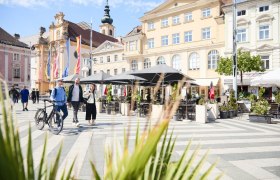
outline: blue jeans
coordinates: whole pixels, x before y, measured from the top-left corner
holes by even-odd
[[[56,110],[56,111],[60,112],[60,109],[63,113],[62,119],[64,120],[68,115],[68,112],[66,104],[65,104],[61,106],[56,106],[58,105],[55,106]]]

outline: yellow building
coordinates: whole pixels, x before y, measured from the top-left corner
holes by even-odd
[[[146,13],[139,19],[142,23],[142,32],[134,41],[130,40],[125,42],[125,54],[130,60],[132,69],[140,69],[149,67],[157,64],[164,63],[183,72],[184,73],[195,79],[200,88],[192,88],[193,94],[196,90],[200,94],[205,94],[207,98],[208,87],[212,81],[219,93],[221,92],[220,83],[220,77],[215,71],[219,57],[219,56],[223,56],[225,43],[224,36],[224,25],[223,14],[221,11],[222,2],[218,0],[167,0],[156,8]]]

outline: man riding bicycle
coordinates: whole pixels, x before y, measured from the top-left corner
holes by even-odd
[[[63,82],[61,79],[57,81],[57,87],[55,87],[52,91],[50,98],[51,100],[55,101],[55,105],[56,111],[59,111],[60,113],[60,109],[63,113],[62,120],[63,120],[68,116],[68,112],[66,102],[67,104],[67,99],[65,90],[63,86]]]

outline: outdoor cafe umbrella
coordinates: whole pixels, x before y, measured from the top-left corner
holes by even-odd
[[[135,71],[129,74],[133,75],[146,79],[148,82],[153,83],[157,83],[159,80],[161,76],[162,73],[163,75],[163,82],[178,81],[184,79],[182,78],[186,78],[186,80],[193,80],[193,79],[179,71],[165,64],[159,64],[161,65],[152,66],[154,67],[144,69],[142,70]]]
[[[270,87],[274,86],[279,87],[280,87],[280,68],[276,69],[272,71],[270,71],[266,73],[251,80],[250,83],[251,86],[255,86]]]
[[[141,77],[145,79],[150,83],[157,83],[159,80],[161,76],[162,73],[163,75],[163,80],[161,83],[162,85],[166,83],[166,82],[168,83],[172,81],[179,81],[185,78],[185,80],[193,80],[193,79],[177,70],[165,64],[159,64],[161,65],[157,65],[150,68],[148,68],[141,70],[135,71],[129,74]],[[163,103],[163,98],[162,101]],[[162,92],[163,94],[163,91]]]
[[[71,75],[70,75],[66,77],[61,78],[64,83],[73,83],[74,82],[76,78],[81,78],[79,79],[83,78],[81,75],[77,74],[73,74]],[[60,80],[59,78],[58,80]]]
[[[126,72],[124,73],[110,77],[105,80],[106,83],[113,83],[111,84],[118,83],[128,83],[133,84],[137,81],[142,82],[146,81],[146,79],[136,76],[128,74],[132,72]]]
[[[81,83],[92,83],[103,84],[104,80],[110,77],[112,77],[112,76],[102,71],[100,72],[92,75],[81,79]]]

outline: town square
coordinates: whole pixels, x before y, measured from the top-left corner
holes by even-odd
[[[29,0],[2,0],[0,4],[0,54],[0,179],[188,179],[280,179],[280,0],[139,0],[135,1],[109,0],[88,1],[84,0],[37,1]]]

